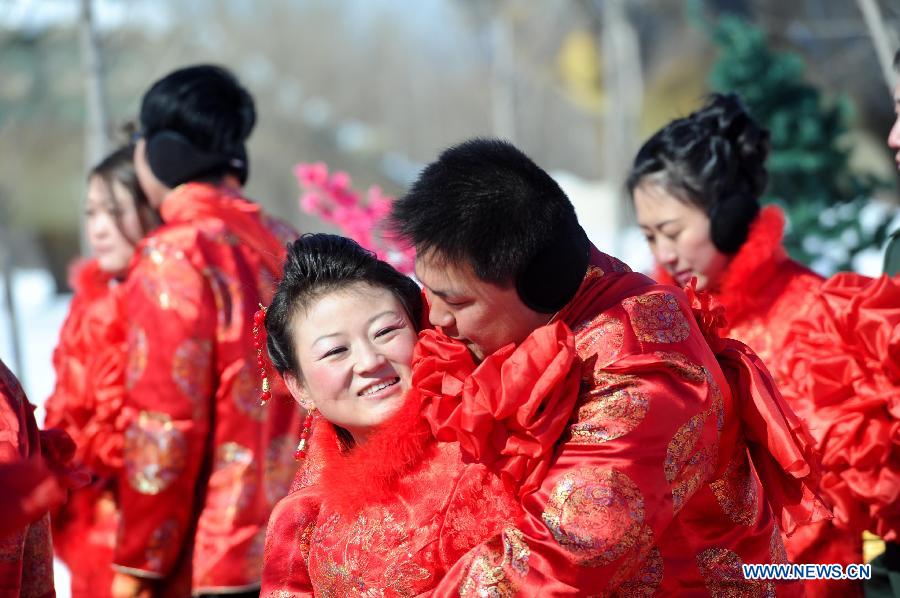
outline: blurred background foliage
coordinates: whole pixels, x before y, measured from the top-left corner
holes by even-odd
[[[698,107],[709,90],[736,90],[773,133],[771,199],[787,206],[792,221],[791,252],[824,270],[851,266],[858,252],[878,245],[890,218],[888,206],[897,198],[897,174],[884,143],[893,115],[888,89],[857,1],[840,0],[710,0],[686,3],[682,0],[422,0],[401,2],[382,0],[94,0],[94,24],[101,51],[110,140],[125,141],[116,131],[136,115],[141,93],[154,80],[180,65],[210,61],[231,67],[256,97],[259,121],[250,142],[251,172],[247,193],[306,232],[329,226],[300,212],[293,165],[317,160],[349,173],[361,188],[376,184],[393,196],[402,192],[420,168],[446,146],[473,135],[498,135],[511,139],[545,167],[593,181],[607,181],[621,196],[613,217],[624,227],[631,215],[619,186],[639,143],[661,125]],[[67,264],[78,253],[85,164],[86,79],[78,0],[0,0],[0,222],[16,266],[48,266],[63,289]],[[894,47],[899,43],[900,7],[892,0],[877,2]],[[884,203],[869,209],[873,196]]]

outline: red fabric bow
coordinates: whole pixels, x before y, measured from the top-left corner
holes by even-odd
[[[728,327],[728,323],[725,313],[725,308],[709,293],[705,291],[697,291],[697,277],[692,277],[689,283],[683,289],[686,294],[694,316],[703,335],[716,355],[724,349],[720,332]]]
[[[780,379],[785,381],[785,395],[805,413],[823,456],[823,490],[834,505],[836,525],[852,530],[867,529],[893,542],[900,538],[900,277],[882,277],[873,279],[850,273],[841,273],[828,280],[805,310],[804,316],[793,323],[786,336],[785,349],[779,364]]]
[[[413,385],[422,395],[422,412],[436,439],[444,441],[458,441],[465,458],[482,463],[498,472],[502,478],[514,485],[521,497],[538,488],[549,466],[548,456],[563,433],[577,401],[580,379],[572,332],[560,321],[538,329],[518,346],[508,345],[495,352],[476,367],[466,347],[434,330],[423,331],[413,361]]]

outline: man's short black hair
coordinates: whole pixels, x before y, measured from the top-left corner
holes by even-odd
[[[178,69],[157,81],[143,96],[140,112],[140,122],[143,135],[148,138],[159,131],[167,130],[177,132],[200,150],[232,156],[241,154],[246,140],[255,126],[256,116],[253,98],[230,71],[220,66],[204,64]]]
[[[476,138],[447,149],[422,172],[407,194],[394,204],[391,217],[392,227],[399,235],[413,244],[420,255],[431,253],[448,262],[469,262],[478,278],[489,282],[506,284],[516,279],[537,253],[552,243],[577,220],[572,204],[554,179],[511,143],[495,139]]]
[[[895,70],[899,72],[900,72],[900,49],[898,49],[894,56],[893,65]]]

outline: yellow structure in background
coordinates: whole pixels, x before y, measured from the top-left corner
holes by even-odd
[[[557,55],[557,63],[563,86],[571,100],[578,106],[584,110],[598,114],[602,112],[606,99],[603,90],[603,74],[599,51],[595,38],[589,31],[580,30],[569,33],[564,40]]]

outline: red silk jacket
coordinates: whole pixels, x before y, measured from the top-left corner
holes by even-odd
[[[521,370],[529,370],[527,359],[517,368],[507,368],[503,355],[509,347],[486,359],[458,392],[425,394],[424,412],[437,439],[458,440],[465,460],[485,463],[518,491],[524,513],[516,523],[471,550],[442,578],[434,595],[702,595],[799,595],[803,588],[794,583],[746,580],[740,565],[786,562],[779,526],[788,529],[830,516],[815,495],[815,473],[808,433],[781,398],[757,356],[742,344],[712,336],[718,320],[702,315],[702,332],[682,291],[631,272],[623,263],[594,250],[592,264],[577,296],[557,315],[557,331],[563,323],[574,331],[575,348],[582,363],[580,392],[550,400],[509,401],[508,388],[517,388]]]
[[[227,188],[191,182],[171,191],[160,208],[164,225],[141,242],[123,289],[123,310],[128,323],[125,410],[129,421],[123,447],[125,474],[119,482],[121,521],[114,562],[119,571],[160,580],[163,592],[232,592],[255,589],[260,583],[266,522],[275,503],[285,495],[296,468],[292,453],[301,425],[300,410],[283,389],[277,388],[267,406],[259,406],[260,384],[252,332],[253,316],[260,303],[269,304],[285,253],[284,245],[295,233],[264,214],[258,207]]]
[[[107,274],[100,270],[95,259],[75,264],[71,279],[74,295],[53,356],[56,379],[54,391],[47,401],[45,427],[65,430],[77,444],[75,462],[86,467],[93,476],[90,486],[71,492],[67,503],[52,516],[54,551],[70,569],[73,597],[109,597],[113,574],[111,566],[118,520],[118,509],[115,498],[117,477],[121,472],[124,425],[125,324],[119,316],[118,289]]]
[[[788,332],[794,322],[808,318],[810,308],[824,279],[801,264],[789,258],[782,244],[785,216],[777,206],[766,206],[752,225],[746,242],[732,259],[719,286],[710,292],[725,308],[725,316],[728,322],[724,335],[745,342],[762,358],[778,381],[780,389],[792,408],[807,422],[814,437],[821,438],[820,423],[811,419],[810,402],[797,395],[795,377],[787,373],[785,358],[793,343]],[[790,561],[796,563],[840,564],[863,563],[861,536],[862,528],[849,529],[839,527],[838,519],[804,527],[784,541]],[[859,581],[810,580],[805,583],[809,597],[837,597],[861,595],[861,585]],[[656,279],[670,284],[673,280],[664,270],[658,269]],[[832,498],[823,485],[823,489],[831,503]]]

